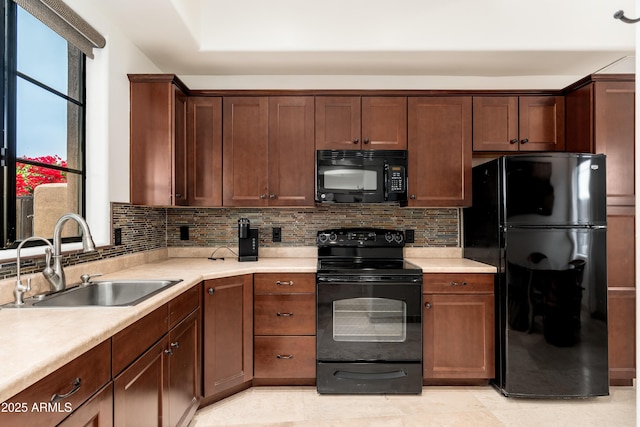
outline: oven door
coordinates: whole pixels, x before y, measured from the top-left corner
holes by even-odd
[[[346,282],[324,282],[319,277],[317,288],[317,358],[319,362],[336,362],[413,361],[418,362],[422,361],[421,283],[365,282],[356,281]]]

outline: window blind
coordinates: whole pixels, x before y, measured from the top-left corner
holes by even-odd
[[[103,36],[68,6],[63,2],[59,0],[12,0],[18,5],[27,11],[84,53],[88,58],[93,58],[93,48],[101,48],[105,46],[106,42]]]

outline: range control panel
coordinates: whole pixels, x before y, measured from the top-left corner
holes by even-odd
[[[317,238],[317,246],[324,246],[351,247],[357,246],[364,247],[403,247],[405,240],[403,231],[395,230],[373,229],[352,229],[335,229],[318,231]]]

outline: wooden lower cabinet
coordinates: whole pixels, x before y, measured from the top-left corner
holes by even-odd
[[[95,427],[109,427],[114,426],[113,417],[113,384],[111,382],[76,410],[58,426],[61,427],[84,427],[88,426]]]
[[[256,336],[254,344],[254,379],[311,379],[316,377],[316,336]]]
[[[0,414],[0,426],[55,426],[69,416],[74,416],[95,393],[110,383],[111,377],[110,361],[111,353],[111,341],[107,340],[98,345],[4,402]],[[94,411],[85,409],[74,418],[78,423],[68,425],[77,425],[85,416],[89,419],[96,418],[89,413]]]
[[[252,274],[218,279],[206,280],[204,284],[203,303],[204,311],[203,320],[203,359],[204,397],[207,399],[248,382],[253,378],[253,283]]]
[[[493,274],[424,274],[423,290],[423,366],[425,384],[435,380],[486,380],[494,377],[495,367],[494,309]]]
[[[259,385],[285,385],[314,384],[316,375],[316,311],[315,274],[303,273],[261,273],[254,275],[255,290],[254,301],[254,384]]]
[[[164,313],[163,325],[176,324],[154,344],[120,373],[114,371],[113,392],[113,418],[115,426],[152,426],[171,427],[188,425],[198,406],[201,398],[201,384],[200,380],[201,364],[201,341],[200,286],[196,286],[149,315],[153,319],[158,313]],[[121,332],[130,337],[141,334],[137,327],[147,325],[147,316]],[[114,346],[114,352],[125,352],[127,348]]]
[[[609,368],[610,384],[616,386],[632,386],[636,375],[635,363],[636,359],[636,343],[635,328],[631,326],[636,324],[636,293],[634,287],[626,288],[610,288],[608,292],[608,319],[609,341]]]

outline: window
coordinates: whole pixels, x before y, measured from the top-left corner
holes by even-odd
[[[84,154],[85,80],[84,72],[85,54],[24,9],[10,0],[2,0],[5,28],[3,64],[4,73],[3,100],[5,133],[4,137],[2,185],[3,189],[2,209],[3,223],[1,247],[14,249],[21,240],[34,235],[52,239],[55,222],[65,213],[74,212],[84,216],[84,192],[85,170]],[[78,239],[79,230],[70,224],[63,234],[67,241]]]

